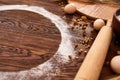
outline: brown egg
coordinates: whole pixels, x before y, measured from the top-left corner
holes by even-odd
[[[119,22],[120,20],[120,15],[116,17],[118,18]]]
[[[67,4],[64,9],[64,12],[70,14],[72,14],[76,12],[76,6],[75,8],[74,4]]]
[[[104,25],[105,27],[105,23],[104,20],[100,19],[96,19],[93,24],[93,26],[95,30],[100,30]]]
[[[118,56],[116,56],[112,58],[111,62],[111,66],[112,70],[118,74],[120,74],[120,55]]]

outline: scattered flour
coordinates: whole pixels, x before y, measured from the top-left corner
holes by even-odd
[[[71,38],[70,34],[68,30],[68,26],[67,23],[58,16],[50,12],[49,12],[42,7],[33,6],[23,5],[2,5],[4,6],[0,6],[0,11],[9,10],[24,10],[29,11],[42,15],[47,18],[51,20],[52,23],[54,23],[61,33],[61,35],[62,39],[57,52],[56,52],[54,56],[47,61],[40,65],[31,69],[23,71],[15,72],[0,72],[0,80],[51,80],[54,75],[60,72],[60,68],[59,67],[63,64],[64,64],[69,61],[68,55],[72,55],[75,56],[74,53],[75,53],[73,47],[72,48]],[[55,64],[54,62],[55,60]]]

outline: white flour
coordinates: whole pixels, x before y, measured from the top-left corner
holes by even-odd
[[[57,52],[55,54],[51,59],[36,67],[29,70],[22,71],[16,72],[0,72],[0,80],[44,80],[42,79],[47,80],[51,80],[51,76],[54,76],[55,74],[60,72],[60,68],[59,67],[63,64],[64,64],[69,61],[68,55],[72,55],[75,56],[74,53],[75,53],[73,48],[72,45],[71,40],[70,40],[72,36],[70,36],[70,34],[67,28],[68,28],[68,27],[67,23],[58,16],[49,12],[43,8],[41,7],[34,6],[22,5],[3,5],[5,6],[0,6],[0,11],[9,10],[24,10],[34,12],[44,16],[45,17],[51,20],[51,22],[55,24],[58,29],[60,30],[62,39]],[[55,62],[55,63],[53,62],[54,60]]]

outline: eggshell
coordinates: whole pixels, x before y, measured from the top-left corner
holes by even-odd
[[[112,70],[118,74],[120,74],[120,56],[116,56],[112,58],[111,62],[111,66]]]
[[[76,12],[76,6],[75,8],[74,4],[67,4],[64,9],[64,12],[70,14],[72,14]]]
[[[96,19],[93,24],[93,26],[95,30],[100,30],[104,25],[105,27],[105,23],[104,20],[100,19]]]

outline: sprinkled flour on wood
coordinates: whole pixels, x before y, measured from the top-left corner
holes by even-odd
[[[49,12],[42,7],[33,6],[23,5],[3,5],[5,6],[0,6],[0,11],[9,10],[24,10],[34,12],[44,16],[45,17],[51,20],[51,22],[55,24],[58,29],[60,30],[62,39],[60,44],[58,50],[52,58],[40,65],[29,70],[22,71],[16,72],[0,72],[0,80],[51,80],[52,76],[56,76],[54,75],[60,72],[60,66],[61,66],[67,62],[69,61],[68,55],[72,55],[74,59],[75,55],[73,54],[75,53],[73,47],[72,48],[71,38],[70,34],[68,30],[68,26],[67,23],[58,16],[50,12]]]

